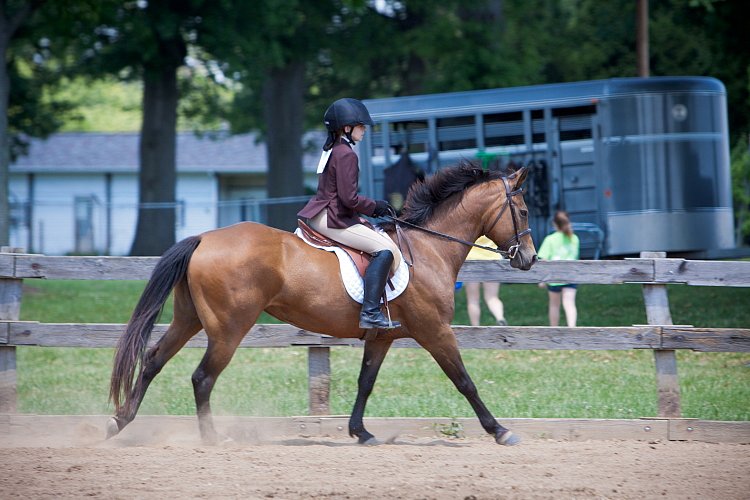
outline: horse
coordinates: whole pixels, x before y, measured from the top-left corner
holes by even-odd
[[[393,317],[401,322],[401,327],[365,336],[358,324],[360,305],[349,297],[341,281],[337,258],[333,253],[314,248],[293,233],[246,221],[186,238],[169,248],[157,263],[120,339],[115,354],[109,392],[116,414],[107,421],[107,439],[115,435],[134,419],[149,385],[166,363],[202,328],[208,337],[207,350],[191,377],[201,438],[205,444],[215,444],[219,438],[213,423],[210,400],[213,387],[245,335],[251,330],[262,311],[301,329],[341,338],[364,338],[364,350],[356,398],[348,425],[349,434],[361,444],[379,443],[363,424],[364,409],[383,361],[394,340],[410,337],[427,350],[475,411],[484,429],[503,445],[517,444],[520,439],[496,420],[481,399],[463,363],[451,325],[454,314],[454,284],[472,243],[483,233],[507,253],[512,267],[527,271],[537,259],[528,224],[528,212],[521,193],[527,171],[525,167],[507,174],[485,170],[468,161],[442,169],[411,187],[401,215],[385,231],[405,244],[404,254],[411,259],[411,279],[404,293],[388,303]],[[174,317],[165,334],[150,349],[146,349],[154,325],[166,301],[174,291]]]

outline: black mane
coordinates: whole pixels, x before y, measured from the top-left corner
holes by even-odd
[[[472,186],[500,178],[506,173],[498,171],[483,170],[477,163],[465,160],[456,165],[442,169],[422,181],[417,181],[409,190],[404,206],[401,218],[407,222],[422,226],[433,216],[436,208],[448,200],[458,203],[466,189]]]

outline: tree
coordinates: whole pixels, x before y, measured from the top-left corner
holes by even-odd
[[[143,81],[143,118],[140,136],[139,155],[140,164],[139,177],[139,207],[135,238],[130,251],[130,255],[158,255],[175,243],[176,161],[176,132],[178,99],[177,69],[183,64],[187,49],[182,30],[184,24],[192,22],[194,14],[176,9],[174,5],[151,2],[144,10],[144,43],[151,49],[136,64],[140,65]],[[180,1],[177,5],[186,5]]]
[[[224,35],[231,37],[224,45],[213,43],[210,50],[218,59],[228,61],[237,74],[243,88],[236,97],[231,122],[234,133],[257,129],[265,139],[268,161],[267,188],[268,196],[273,198],[304,195],[302,160],[303,152],[302,137],[306,127],[306,97],[309,86],[306,76],[309,65],[317,60],[322,49],[338,42],[328,31],[334,18],[347,8],[333,0],[311,2],[300,0],[264,0],[251,3],[239,2],[234,6],[235,22],[231,32],[225,28]],[[295,205],[269,206],[268,223],[273,226],[288,229],[295,225],[296,213],[300,207]]]
[[[556,58],[551,49],[560,44],[559,33],[564,11],[559,0],[540,0],[525,2],[504,2],[500,0],[488,0],[468,3],[456,0],[384,1],[384,7],[375,8],[372,3],[344,18],[339,33],[344,37],[343,42],[326,51],[325,61],[317,69],[314,80],[320,89],[316,95],[336,93],[337,89],[352,88],[357,95],[368,97],[393,96],[480,89],[541,83],[554,79],[554,67],[549,63]]]
[[[8,120],[11,89],[11,66],[8,62],[9,50],[12,40],[22,26],[43,3],[38,1],[12,2],[5,0],[0,0],[0,54],[3,58],[0,67],[0,245],[7,245],[9,241],[9,167],[11,155],[11,139]]]
[[[176,131],[179,96],[178,70],[184,65],[188,50],[200,37],[201,30],[212,22],[222,23],[223,4],[206,0],[170,0],[158,2],[130,2],[111,0],[100,4],[94,30],[81,30],[75,52],[81,58],[77,69],[93,78],[114,74],[128,80],[141,79],[143,83],[142,114],[139,149],[139,206],[136,232],[130,253],[134,255],[159,255],[175,242],[176,180]]]
[[[364,98],[583,80],[635,75],[635,3],[630,0],[530,0],[526,2],[435,0],[387,0],[380,2],[357,0],[259,0],[251,3],[238,0],[167,0],[159,2],[112,0],[79,0],[75,2],[50,2],[45,8],[48,32],[76,40],[68,56],[58,56],[94,79],[104,74],[144,82],[141,158],[141,202],[147,204],[141,212],[133,253],[159,254],[174,238],[174,210],[154,208],[174,204],[174,130],[178,104],[193,106],[192,113],[219,116],[225,112],[212,101],[211,85],[194,92],[195,79],[186,78],[185,53],[207,68],[217,68],[208,78],[224,77],[242,85],[234,100],[231,118],[233,132],[260,130],[266,141],[269,161],[268,192],[273,197],[303,194],[301,133],[310,126],[320,126],[323,110],[334,99],[345,96]],[[743,111],[750,104],[748,32],[741,23],[750,15],[746,3],[715,0],[671,0],[651,3],[651,67],[653,75],[702,74],[716,76],[727,85],[733,142],[750,128],[750,120]],[[271,224],[285,228],[294,222],[294,209],[271,213]],[[162,240],[149,249],[139,244],[156,236]],[[33,4],[28,2],[1,0],[3,6]]]
[[[746,244],[750,238],[750,136],[739,139],[733,149],[731,155],[731,165],[733,181],[733,195],[735,208],[736,228],[736,240],[738,245]]]

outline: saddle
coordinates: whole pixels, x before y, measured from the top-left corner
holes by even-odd
[[[361,277],[364,279],[366,270],[372,260],[372,256],[367,252],[351,247],[327,237],[316,231],[301,219],[298,219],[298,226],[304,238],[315,245],[329,247],[338,247],[345,251],[351,258]],[[393,291],[395,288],[389,277],[388,281],[388,285]],[[369,222],[363,220],[362,223],[372,228],[372,226]]]

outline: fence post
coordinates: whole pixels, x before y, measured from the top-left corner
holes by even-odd
[[[330,409],[329,401],[330,391],[330,347],[308,347],[308,373],[309,395],[309,415],[330,415]]]
[[[680,389],[677,368],[676,354],[675,350],[661,349],[654,349],[654,356],[656,372],[658,399],[658,417],[677,418],[681,417]],[[648,323],[650,325],[673,325],[670,309],[666,285],[660,284],[643,284],[643,293]],[[666,252],[641,252],[640,258],[666,258]]]
[[[17,409],[17,386],[16,363],[16,346],[1,345],[7,342],[8,330],[0,331],[0,413],[15,413]],[[0,320],[19,320],[20,312],[23,280],[7,277],[0,277]],[[0,247],[0,253],[22,253],[23,249],[7,247]]]

